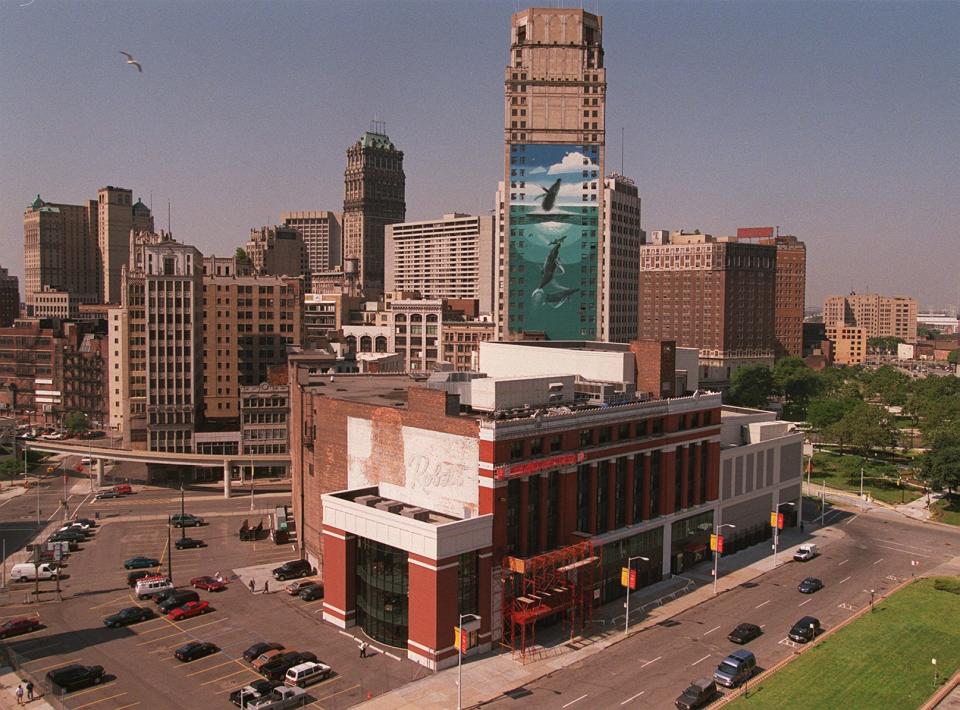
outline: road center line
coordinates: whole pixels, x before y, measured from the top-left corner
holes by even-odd
[[[880,558],[874,562],[873,565],[877,565],[878,564],[884,560],[884,558]]]
[[[841,566],[849,561],[848,559],[844,559],[844,560],[838,563],[837,566]]]
[[[697,661],[689,665],[694,666],[705,660],[710,657],[710,653]]]
[[[755,608],[758,609],[770,603],[771,600],[768,600],[756,606]]]
[[[661,659],[662,657],[663,656],[659,656],[656,658],[651,660],[644,663],[640,666],[641,669]]]
[[[813,600],[812,599],[812,598],[804,601],[799,604],[798,603],[798,607],[802,607],[803,606]]]
[[[703,634],[703,636],[705,636],[720,628],[720,625],[717,625],[708,631]]]
[[[852,577],[848,576],[839,582],[839,584],[841,584],[847,581]]]
[[[645,693],[645,691],[640,691],[640,692],[624,701],[621,702],[620,705],[625,705],[639,697]]]
[[[574,704],[587,697],[588,695],[589,694],[584,694],[578,698],[563,705],[562,708],[566,708]]]

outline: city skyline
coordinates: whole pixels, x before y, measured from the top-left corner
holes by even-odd
[[[3,167],[0,177],[0,229],[9,255],[2,264],[23,280],[23,213],[38,191],[45,200],[79,205],[106,184],[124,186],[153,205],[158,227],[166,227],[166,200],[171,199],[174,235],[208,254],[230,255],[254,226],[279,223],[283,211],[341,209],[346,150],[377,116],[406,155],[408,220],[430,219],[452,211],[489,214],[502,166],[502,79],[509,57],[503,45],[515,3],[364,3],[367,13],[328,3],[268,7],[251,3],[72,5],[39,2],[5,6],[0,55],[8,69],[0,79]],[[927,307],[957,302],[956,258],[946,234],[958,220],[956,156],[960,93],[949,74],[960,54],[949,33],[960,18],[960,7],[946,3],[774,5],[636,4],[602,3],[608,77],[607,172],[620,169],[620,129],[626,137],[624,173],[639,183],[645,229],[698,228],[717,235],[734,234],[738,226],[776,223],[808,244],[808,306],[820,305],[828,294],[868,290],[913,296]],[[129,51],[143,64],[142,75],[127,65],[119,50]]]

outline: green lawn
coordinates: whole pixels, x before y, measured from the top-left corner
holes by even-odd
[[[856,455],[846,454],[842,456],[834,452],[817,451],[814,458],[811,483],[818,484],[825,480],[828,487],[860,493],[860,470],[862,465],[864,470],[864,491],[870,493],[876,500],[890,504],[913,501],[923,495],[919,490],[905,486],[901,489],[897,484],[898,466],[889,462],[873,459],[865,459]]]
[[[735,708],[806,708],[851,710],[872,709],[896,710],[917,708],[935,691],[932,658],[936,658],[940,681],[950,677],[960,666],[960,593],[935,589],[935,579],[921,579],[877,605],[875,611],[867,614],[817,645],[756,686],[751,685],[748,698],[739,698],[729,706]],[[958,590],[957,578],[945,578]]]
[[[934,521],[960,526],[960,495],[955,495],[951,498],[945,497],[935,502],[931,509]]]

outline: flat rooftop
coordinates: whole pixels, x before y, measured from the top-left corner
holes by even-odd
[[[403,408],[407,407],[408,390],[412,387],[423,386],[427,378],[415,379],[407,374],[363,374],[336,374],[331,382],[330,376],[318,376],[317,381],[311,382],[307,389],[311,393],[324,395],[334,398],[371,405]]]
[[[381,495],[378,486],[343,491],[330,494],[334,497],[401,516],[436,525],[460,521],[461,519],[432,510],[403,502]]]

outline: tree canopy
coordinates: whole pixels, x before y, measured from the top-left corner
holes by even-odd
[[[89,426],[87,415],[82,412],[76,410],[68,413],[63,420],[63,425],[66,430],[72,434],[77,434],[87,430]]]
[[[731,405],[756,408],[766,406],[770,396],[774,389],[773,373],[766,365],[751,365],[740,368],[733,374],[730,387],[725,394],[725,400]]]

